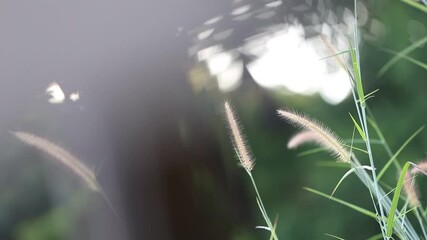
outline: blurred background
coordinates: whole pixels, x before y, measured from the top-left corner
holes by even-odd
[[[286,147],[287,141],[297,130],[276,116],[277,108],[292,108],[318,119],[344,139],[352,139],[353,125],[348,113],[356,115],[346,73],[338,67],[333,58],[321,59],[332,54],[318,36],[322,34],[339,52],[347,49],[347,35],[354,36],[354,1],[314,0],[299,1],[235,0],[216,0],[146,1],[126,0],[58,1],[1,0],[0,5],[0,135],[0,239],[32,240],[45,239],[269,239],[266,231],[254,228],[263,223],[250,182],[234,155],[223,117],[223,100],[230,101],[239,117],[256,161],[253,174],[271,218],[278,218],[277,234],[284,239],[332,239],[324,233],[336,235],[346,239],[366,239],[378,233],[378,224],[364,215],[303,190],[305,186],[330,193],[347,169],[324,152],[303,156],[313,145],[290,151]],[[427,84],[426,63],[427,14],[423,2],[378,0],[374,1],[358,1],[358,23],[360,38],[360,58],[365,94],[379,89],[368,103],[392,150],[396,151],[415,130],[426,123]],[[101,194],[91,192],[69,171],[45,154],[24,144],[12,136],[10,131],[24,131],[46,138],[71,152],[97,173],[97,177],[118,217]],[[356,177],[350,176],[338,190],[335,196],[372,210],[369,194]],[[423,130],[398,157],[400,161],[421,161],[427,148],[427,133]],[[383,68],[388,61],[408,46],[414,46],[408,57]],[[373,146],[379,167],[389,159],[381,146]],[[391,169],[387,181],[393,186],[398,173]]]

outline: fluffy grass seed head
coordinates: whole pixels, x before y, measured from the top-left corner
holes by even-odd
[[[307,136],[309,135],[307,134],[300,136],[300,138],[305,137],[299,140],[300,144],[305,143],[300,140],[313,141],[319,144],[325,148],[337,158],[341,162],[350,162],[350,154],[344,147],[340,138],[335,135],[331,130],[314,120],[312,120],[291,110],[277,110],[278,115],[286,120],[292,124],[300,128],[306,130],[303,132],[310,132],[314,135]]]
[[[416,174],[421,173],[426,174],[427,170],[427,160],[420,162],[414,166],[410,172],[407,172],[405,176],[403,188],[405,193],[409,200],[410,205],[414,207],[419,205],[420,203],[419,197],[418,194],[418,190],[414,181],[414,178]]]
[[[251,155],[249,151],[244,137],[239,126],[238,120],[230,104],[226,101],[224,104],[226,119],[229,128],[230,134],[231,139],[237,155],[239,156],[240,163],[245,169],[245,170],[249,172],[253,169],[254,165],[254,160]]]
[[[322,34],[319,36],[322,42],[326,47],[328,51],[334,58],[340,67],[344,69],[344,70],[348,70],[347,69],[346,65],[341,55],[337,53],[339,52],[338,51],[333,44],[329,41],[325,35]]]
[[[404,179],[403,188],[405,193],[408,198],[410,206],[414,207],[419,205],[420,203],[419,196],[418,198],[417,188],[414,181],[414,176],[412,173],[408,172],[405,175]]]
[[[68,168],[84,182],[87,186],[91,190],[99,192],[100,190],[99,184],[96,181],[94,172],[86,166],[77,158],[67,151],[55,144],[45,139],[35,135],[29,133],[23,132],[11,132],[14,136],[23,142],[40,150],[46,153],[51,156],[56,160],[63,165]]]
[[[423,160],[425,161],[422,161],[415,165],[417,166],[413,168],[412,167],[411,174],[417,174],[421,172],[422,173],[426,173],[427,171],[427,160]]]
[[[318,143],[320,140],[317,134],[311,131],[304,131],[304,130],[297,133],[290,138],[287,145],[288,149],[293,149],[297,148],[302,145],[307,143],[314,142]]]

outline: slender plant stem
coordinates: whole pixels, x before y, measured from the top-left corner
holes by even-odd
[[[375,195],[376,195],[379,207],[380,213],[381,230],[384,231],[386,226],[385,225],[384,218],[385,216],[383,208],[382,200],[382,196],[380,196],[379,187],[378,189],[378,184],[373,157],[371,148],[370,144],[368,127],[367,122],[367,120],[365,108],[361,108],[363,123],[365,130],[366,140],[367,138],[366,145],[367,149],[371,167],[373,169],[372,173],[372,177],[374,184]]]
[[[267,225],[270,230],[272,236],[274,240],[279,240],[275,232],[275,228],[272,224],[271,221],[268,216],[266,211],[262,200],[260,195],[256,184],[252,175],[250,171],[247,171],[248,174],[251,180],[253,186],[256,193],[257,198],[259,203],[260,211],[261,211],[265,221]]]

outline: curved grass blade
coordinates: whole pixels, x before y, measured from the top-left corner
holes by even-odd
[[[427,43],[427,36],[417,41],[408,47],[398,53],[398,55],[397,55],[388,61],[379,71],[377,75],[377,77],[381,77],[384,73],[388,71],[391,67],[393,65],[404,56],[408,54],[417,48]]]
[[[345,240],[345,239],[331,234],[325,233],[323,234],[325,235],[335,239],[341,240]]]
[[[319,148],[315,148],[301,152],[296,156],[301,157],[310,155],[321,152],[326,151],[325,148],[321,147],[317,147]]]
[[[427,13],[427,7],[420,4],[415,1],[409,0],[400,0],[403,2],[409,5],[426,13]]]
[[[332,197],[340,185],[348,176],[359,168],[361,168],[372,171],[372,168],[369,166],[361,166],[353,168],[352,168],[346,172],[337,184],[330,196],[331,197]]]
[[[425,126],[422,126],[407,139],[403,144],[390,159],[385,165],[379,173],[377,177],[378,180],[380,180],[383,175],[388,168],[391,164],[397,157],[406,146],[423,130]]]
[[[276,228],[277,228],[278,220],[278,216],[276,216],[275,222],[274,222],[272,231],[270,232],[275,232]],[[274,240],[274,236],[275,235],[271,234],[269,240]]]
[[[338,168],[344,168],[349,169],[351,167],[349,163],[342,163],[331,161],[319,161],[315,164],[320,167]]]
[[[324,57],[323,57],[320,59],[318,60],[324,60],[329,58],[336,57],[340,55],[342,55],[349,52],[349,50],[345,50],[340,52]]]
[[[383,239],[383,235],[380,233],[381,234],[377,234],[367,239],[368,240],[378,240]]]
[[[424,63],[411,57],[404,55],[403,55],[398,52],[392,50],[386,49],[382,49],[382,51],[393,54],[393,55],[402,57],[404,59],[418,66],[427,70],[427,64]]]
[[[365,95],[365,101],[366,101],[371,98],[374,98],[376,96],[374,94],[380,90],[378,89],[375,90]]]
[[[362,129],[357,122],[353,117],[350,112],[349,114],[355,126],[363,140],[366,141],[366,137]]]
[[[255,229],[262,229],[267,231],[271,231],[271,229],[269,227],[265,226],[256,226]]]
[[[341,204],[350,208],[360,213],[375,219],[378,219],[376,214],[374,212],[370,211],[358,206],[348,202],[334,197],[330,197],[329,195],[314,189],[306,187],[303,188],[308,191],[313,193],[331,200]]]
[[[363,153],[368,154],[368,152],[366,150],[352,146],[347,144],[343,144],[343,146],[345,146],[351,149],[351,150],[355,150]]]
[[[396,186],[395,192],[393,196],[392,203],[387,221],[387,229],[386,233],[388,238],[390,238],[392,234],[393,231],[395,214],[397,207],[399,199],[406,173],[408,169],[411,164],[411,162],[406,162],[403,168]]]

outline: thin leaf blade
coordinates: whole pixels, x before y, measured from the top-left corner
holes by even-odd
[[[356,52],[351,43],[350,39],[348,37],[348,41],[350,48],[349,50],[352,62],[355,80],[356,84],[356,88],[360,103],[362,108],[363,108],[366,106],[365,101],[365,97],[362,83],[361,78],[359,65],[357,59]]]
[[[351,114],[350,112],[349,114],[355,126],[363,140],[366,142],[366,136],[359,124],[357,122]]]
[[[377,219],[377,215],[373,212],[348,202],[334,197],[330,197],[329,195],[319,191],[311,188],[305,187],[304,189],[308,191],[313,193],[331,200],[341,204],[350,208],[364,215],[368,216],[372,218]]]
[[[411,164],[410,162],[406,162],[401,172],[399,179],[397,183],[396,189],[394,194],[388,218],[387,219],[387,228],[386,233],[388,235],[386,236],[390,238],[392,234],[395,221],[394,220],[397,207],[400,195],[402,189],[405,176],[408,169]]]

